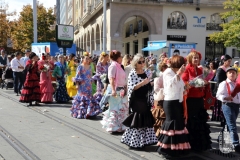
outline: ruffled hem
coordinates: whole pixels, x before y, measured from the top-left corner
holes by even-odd
[[[53,102],[53,94],[51,93],[43,93],[45,94],[41,94],[41,102],[44,103],[49,102],[47,103],[52,102]]]
[[[209,149],[211,149],[211,140],[210,133],[211,133],[209,124],[206,123],[208,116],[206,110],[201,110],[197,116],[189,117],[187,125],[187,128],[189,132],[189,141],[191,146],[193,150],[202,151]]]
[[[161,129],[162,126],[164,122],[166,117],[163,109],[162,106],[156,106],[156,108],[155,106],[153,110],[152,108],[152,114],[155,120],[155,124],[153,125],[154,129],[155,132],[157,137],[160,135]]]
[[[149,127],[147,128],[152,128],[155,122],[154,118],[153,117],[153,116],[150,111],[145,112],[147,113],[139,113],[137,112],[133,113],[126,118],[123,122],[124,125],[131,128],[144,128]]]
[[[101,100],[101,95],[95,95],[94,97],[90,97],[77,95],[77,96],[74,97],[73,104],[70,110],[70,113],[72,117],[80,119],[84,119],[96,116],[101,113],[102,113],[102,111],[99,105],[99,101]]]
[[[136,148],[141,148],[147,145],[155,145],[157,143],[157,139],[154,131],[153,128],[142,128],[138,129],[134,128],[129,128],[128,127],[122,136],[121,142],[131,147]]]
[[[191,147],[189,143],[188,142],[175,144],[166,144],[159,142],[158,141],[157,146],[158,146],[165,149],[178,150],[182,150],[191,149]]]
[[[119,109],[119,111],[114,110],[110,110],[109,112],[109,109],[103,113],[103,119],[100,123],[103,125],[102,128],[106,129],[107,132],[121,132],[126,130],[127,128],[126,126],[122,124],[123,120],[126,119],[126,118],[128,114],[128,107],[125,105],[123,105],[122,108]]]

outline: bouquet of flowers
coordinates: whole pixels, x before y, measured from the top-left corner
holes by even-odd
[[[100,77],[100,78],[103,84],[104,83],[105,83],[107,76],[107,74],[102,74]]]
[[[214,75],[213,71],[210,70],[206,68],[203,68],[203,74],[198,76],[190,81],[189,84],[189,85],[197,88],[198,87],[204,87],[205,83],[205,81],[207,81],[211,80],[214,76]]]
[[[189,84],[190,86],[198,88],[199,87],[204,87],[205,83],[205,81],[200,77],[202,76],[197,76],[197,77],[189,81]]]
[[[203,68],[203,72],[202,77],[204,80],[209,81],[214,77],[214,75],[213,71],[212,71],[207,68]]]
[[[49,65],[45,64],[39,68],[41,69],[40,70],[43,72],[45,72],[49,71],[50,67]]]

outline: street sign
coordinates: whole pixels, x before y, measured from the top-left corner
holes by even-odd
[[[56,39],[58,47],[63,48],[71,48],[73,43],[74,37],[74,27],[70,25],[63,25],[59,24],[57,25],[56,26]]]

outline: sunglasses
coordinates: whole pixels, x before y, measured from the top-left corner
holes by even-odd
[[[141,61],[138,61],[138,64],[144,64],[145,62],[145,60]]]

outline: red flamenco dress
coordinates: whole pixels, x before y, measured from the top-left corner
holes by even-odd
[[[26,80],[24,84],[24,86],[21,92],[21,96],[19,101],[23,103],[29,103],[31,106],[33,101],[35,101],[37,105],[39,101],[40,103],[41,98],[40,87],[39,83],[40,79],[38,71],[38,66],[37,61],[33,66],[32,61],[33,60],[28,60],[26,65],[27,73]]]

